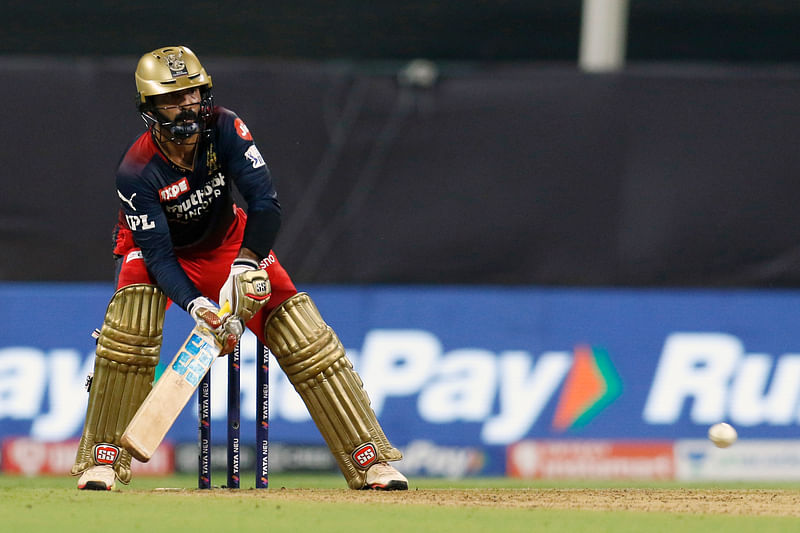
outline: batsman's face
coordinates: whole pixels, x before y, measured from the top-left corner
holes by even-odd
[[[153,102],[154,106],[161,115],[168,120],[175,123],[180,126],[185,126],[197,123],[199,119],[199,112],[202,99],[199,88],[193,88],[171,93],[153,96]]]

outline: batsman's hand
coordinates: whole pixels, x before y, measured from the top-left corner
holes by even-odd
[[[219,297],[220,306],[224,306],[227,301],[230,305],[232,314],[247,322],[267,303],[271,295],[271,287],[266,271],[258,268],[258,264],[255,260],[239,257],[232,263],[229,275],[220,292]]]
[[[233,351],[243,332],[243,327],[242,323],[238,317],[228,314],[221,316],[218,315],[219,310],[213,302],[207,298],[203,297],[198,297],[191,301],[188,306],[188,310],[190,314],[195,321],[197,326],[203,328],[210,330],[214,335],[222,348],[220,355],[225,355]]]

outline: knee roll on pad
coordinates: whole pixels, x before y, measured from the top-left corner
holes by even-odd
[[[119,446],[120,438],[130,420],[151,389],[156,367],[159,360],[164,318],[167,299],[163,292],[153,285],[137,284],[118,290],[109,303],[97,345],[94,372],[83,432],[72,474],[77,476],[97,463],[94,451],[96,444],[105,443]],[[131,477],[130,467],[131,455],[120,446],[119,455],[112,465],[117,476],[123,484],[129,482]]]
[[[324,321],[308,294],[298,293],[281,304],[268,318],[265,325],[265,335],[268,345],[279,364],[303,400],[322,435],[325,439],[346,479],[350,488],[359,489],[366,484],[366,469],[377,461],[394,461],[402,458],[400,451],[391,446],[378,422],[360,378],[347,358],[343,347],[335,333]]]

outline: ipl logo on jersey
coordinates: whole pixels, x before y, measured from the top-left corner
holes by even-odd
[[[140,215],[124,215],[129,228],[133,231],[142,230],[147,230],[155,228],[155,222],[149,220],[149,215],[145,214]]]

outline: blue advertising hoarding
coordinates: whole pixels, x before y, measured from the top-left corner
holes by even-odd
[[[524,439],[679,439],[703,437],[710,424],[723,420],[736,424],[742,437],[795,438],[800,418],[800,291],[563,289],[475,287],[314,287],[306,288],[341,339],[363,379],[383,428],[394,443],[428,442],[445,447],[499,448]],[[87,397],[82,385],[92,365],[94,341],[90,331],[100,326],[112,288],[104,284],[0,284],[4,336],[0,340],[0,438],[17,435],[56,441],[80,436]],[[303,444],[323,442],[298,397],[274,364],[271,374],[270,438],[274,441]],[[254,337],[244,338],[242,354],[242,441],[253,443],[255,419]],[[167,364],[190,330],[193,322],[180,308],[168,310],[161,364]],[[216,442],[225,441],[225,364],[216,364],[213,371],[212,433]],[[175,443],[197,440],[196,406],[191,401],[167,437]]]

